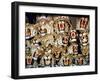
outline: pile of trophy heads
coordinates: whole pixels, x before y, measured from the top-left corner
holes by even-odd
[[[55,15],[51,16],[47,16],[43,15],[44,16],[37,16],[36,18],[36,22],[35,24],[29,23],[25,23],[25,67],[28,68],[34,68],[51,67],[59,67],[70,66],[74,66],[89,65],[89,17],[73,16],[75,17],[67,16],[59,16]],[[72,22],[73,20],[74,18],[74,22]]]

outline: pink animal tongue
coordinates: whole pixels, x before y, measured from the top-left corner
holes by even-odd
[[[75,36],[75,33],[73,31],[72,36]]]
[[[31,59],[28,59],[28,63],[31,64]]]
[[[61,23],[60,25],[61,29],[63,26]]]
[[[64,25],[61,23],[62,24],[58,24],[59,29],[64,29]]]

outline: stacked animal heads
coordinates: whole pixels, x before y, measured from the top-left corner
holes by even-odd
[[[35,24],[32,24],[26,23],[25,28],[25,51],[27,63],[25,64],[29,67],[39,68],[40,67],[50,67],[65,66],[80,65],[89,64],[88,59],[89,61],[89,23],[89,18],[85,17],[76,17],[76,25],[74,28],[73,25],[71,22],[71,18],[68,16],[59,16],[55,15],[47,16],[43,15],[41,16],[37,16],[36,19],[37,19]],[[82,61],[86,60],[85,63]]]

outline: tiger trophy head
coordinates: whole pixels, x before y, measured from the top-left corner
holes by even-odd
[[[84,46],[88,44],[88,35],[89,35],[87,31],[81,31],[80,36],[80,43]]]
[[[71,24],[68,16],[55,16],[54,19],[54,24],[55,32],[57,33],[61,33],[68,32],[72,26]]]

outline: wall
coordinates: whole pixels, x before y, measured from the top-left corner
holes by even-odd
[[[11,60],[10,61],[11,57],[11,2],[15,0],[1,0],[0,5],[0,57],[1,55],[0,60],[0,81],[12,81],[14,80],[10,78],[10,70],[11,66],[10,68],[11,62],[10,64]],[[100,0],[21,0],[24,1],[36,2],[51,3],[65,4],[80,5],[94,6],[98,6],[98,11],[99,9],[100,11]],[[76,76],[72,76],[58,77],[48,78],[32,79],[26,79],[26,81],[32,81],[34,80],[41,81],[39,80],[44,81],[48,81],[46,80],[51,81],[51,80],[53,81],[57,80],[62,81],[78,81],[76,80],[83,81],[95,81],[93,80],[98,81],[100,80],[100,74],[96,75],[88,75]],[[100,20],[100,15],[98,17],[98,23]],[[100,30],[100,23],[98,26],[98,30]],[[98,42],[99,40],[100,41],[100,37],[98,37]],[[100,12],[99,10],[98,13],[99,15],[100,13]],[[100,63],[98,66],[99,69],[100,65]],[[100,50],[97,52],[100,53]],[[99,53],[98,56],[99,57],[100,57]],[[98,63],[100,60],[99,58]],[[100,33],[100,32],[98,33],[99,35]],[[100,42],[98,44],[99,46]]]

